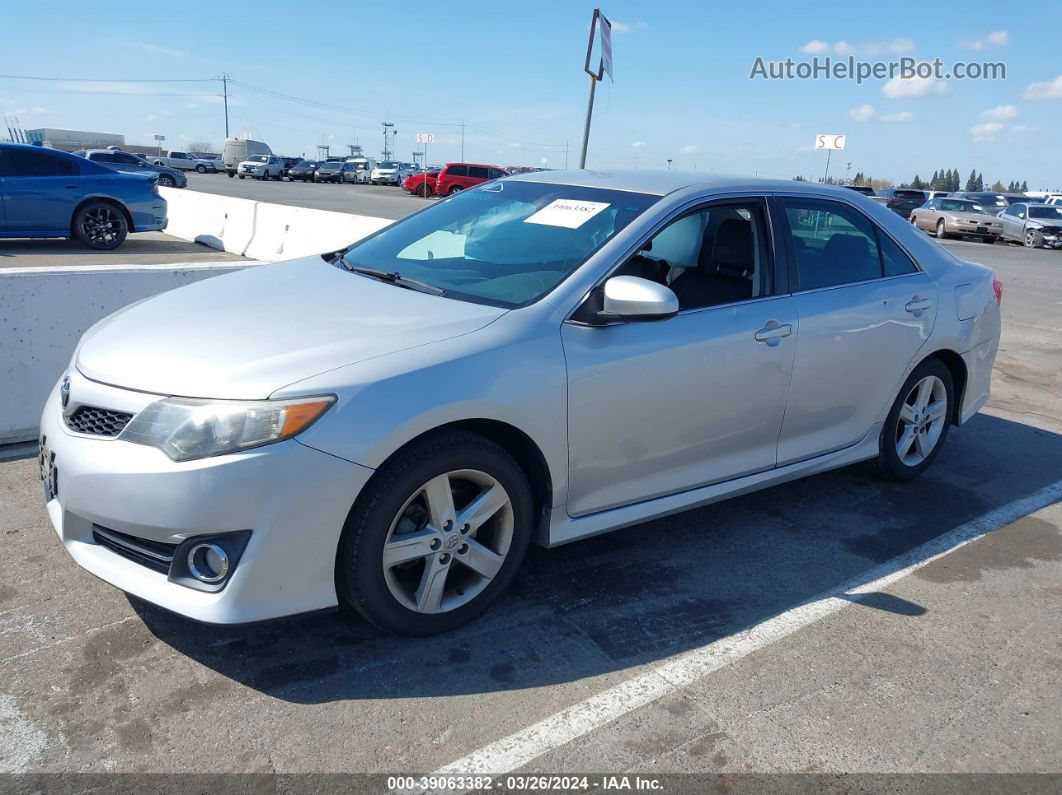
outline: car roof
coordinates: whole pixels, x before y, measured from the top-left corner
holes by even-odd
[[[505,181],[522,181],[636,192],[662,196],[685,188],[697,188],[714,192],[747,191],[798,193],[835,193],[840,196],[851,197],[853,192],[846,187],[815,182],[747,177],[699,172],[688,172],[672,170],[638,170],[616,171],[571,170],[567,171],[542,171],[509,175]]]

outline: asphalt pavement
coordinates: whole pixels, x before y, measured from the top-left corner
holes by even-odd
[[[426,639],[394,638],[339,613],[301,617],[244,627],[200,626],[128,597],[78,568],[63,550],[45,516],[31,448],[0,468],[0,771],[419,773],[483,759],[499,770],[617,773],[748,772],[1062,772],[1062,505],[1062,253],[950,241],[961,257],[990,264],[1004,282],[1004,328],[990,405],[966,426],[953,430],[931,469],[911,484],[882,483],[866,463],[552,550],[534,549],[514,587],[484,618],[454,633]],[[341,195],[345,186],[304,186]],[[276,182],[256,189],[301,189]]]
[[[186,241],[158,232],[133,233],[117,248],[107,251],[96,251],[85,246],[76,240],[50,239],[16,239],[0,240],[0,268],[42,267],[46,268],[76,266],[172,264],[218,262],[245,259],[237,255],[216,250],[204,245]]]

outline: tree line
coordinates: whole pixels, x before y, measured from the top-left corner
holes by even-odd
[[[990,185],[985,181],[982,173],[973,169],[964,185],[957,169],[936,170],[929,181],[925,181],[917,173],[911,181],[902,183],[897,187],[932,191],[937,190],[950,192],[963,191],[977,192],[982,191],[991,191],[1001,193],[1026,193],[1029,189],[1027,181],[1012,180],[1005,185],[998,180]],[[874,178],[860,171],[856,173],[850,184],[858,186],[866,186],[876,190],[893,187],[895,183],[889,179]],[[843,180],[830,177],[825,180],[827,184],[844,184]],[[805,177],[797,176],[795,180],[806,181]],[[819,182],[824,182],[820,177]]]

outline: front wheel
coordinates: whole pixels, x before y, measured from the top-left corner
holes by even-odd
[[[937,222],[936,229],[936,237],[943,240],[948,238],[948,233],[947,235],[945,221],[942,219]]]
[[[377,471],[359,496],[346,521],[337,556],[336,583],[339,600],[382,629],[401,634],[424,635],[447,631],[470,621],[484,611],[509,586],[525,556],[532,536],[532,499],[525,474],[505,449],[482,437],[465,431],[450,431],[428,436],[410,445]]]
[[[158,185],[161,187],[175,187],[176,183],[173,177],[167,174],[161,174],[158,178]]]
[[[1040,233],[1034,230],[1029,230],[1025,232],[1024,243],[1025,247],[1034,248],[1039,247],[1042,242],[1040,235]]]
[[[982,242],[990,245],[994,245],[998,238],[995,236],[988,236],[980,238]]]
[[[195,167],[196,172],[202,174],[206,173],[206,169],[207,170],[205,166],[201,164],[200,164]]]
[[[950,371],[940,359],[932,358],[921,363],[906,380],[887,417],[881,434],[878,464],[882,476],[889,480],[904,481],[914,478],[930,465],[938,453],[946,438],[953,413],[954,387]]]
[[[115,206],[106,202],[90,202],[80,209],[75,216],[73,224],[74,233],[81,242],[94,249],[105,250],[116,248],[124,241],[128,233],[128,225],[125,215]]]
[[[235,177],[235,173],[230,171],[226,173],[228,177],[231,178]]]
[[[239,175],[239,179],[243,180],[245,177],[246,176],[242,175],[243,174]]]

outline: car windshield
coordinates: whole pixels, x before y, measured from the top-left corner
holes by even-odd
[[[1029,218],[1036,218],[1058,220],[1062,219],[1062,208],[1056,207],[1029,207]]]
[[[984,213],[985,211],[981,205],[972,201],[954,200],[944,200],[941,204],[941,209],[948,211],[965,212],[971,212]]]
[[[253,155],[247,158],[249,162],[268,162],[268,157],[264,155]]]
[[[509,308],[523,307],[541,298],[575,270],[599,248],[660,198],[629,192],[530,182],[494,182],[477,189],[463,191],[352,246],[342,259],[348,268],[364,267],[416,280],[444,290],[447,297]]]
[[[399,163],[391,161],[387,161],[379,164],[377,168],[384,169],[395,169],[399,167]]]

